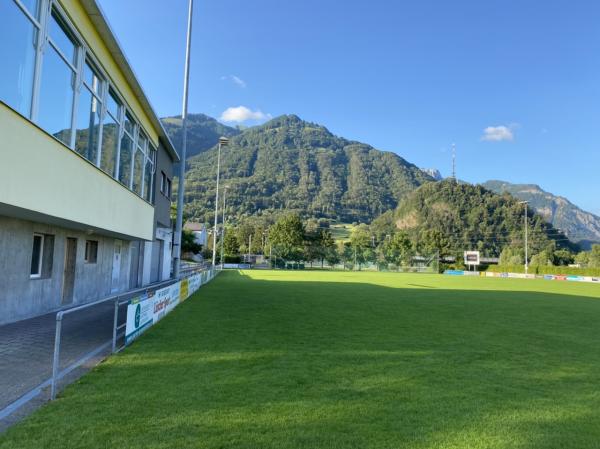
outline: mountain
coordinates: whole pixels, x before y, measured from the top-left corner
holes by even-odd
[[[249,128],[232,137],[230,143],[222,152],[222,185],[230,186],[227,195],[227,212],[233,217],[258,214],[269,211],[287,210],[296,211],[305,216],[336,218],[345,221],[369,221],[388,209],[395,208],[401,199],[420,185],[434,180],[418,168],[394,153],[379,151],[366,144],[345,139],[334,135],[323,126],[305,121],[294,115],[286,115],[274,119],[260,126]],[[200,221],[208,221],[213,217],[216,162],[216,147],[188,159],[189,168],[186,178],[186,215]]]
[[[422,168],[421,170],[432,178],[437,181],[442,181],[443,177],[441,173],[438,169],[430,168]]]
[[[555,227],[562,230],[572,240],[580,243],[583,248],[589,249],[592,243],[600,243],[600,217],[581,209],[563,197],[557,196],[544,190],[535,184],[513,184],[503,181],[493,180],[482,184],[488,189],[498,193],[508,193],[523,201],[528,201],[535,211],[541,215]]]
[[[188,135],[187,158],[192,157],[215,146],[220,136],[231,137],[241,134],[240,130],[222,124],[213,118],[203,114],[188,114]],[[181,116],[161,118],[161,120],[166,131],[171,139],[175,147],[180,151],[182,144],[182,123]]]
[[[522,249],[524,245],[524,207],[517,199],[508,194],[499,195],[483,187],[458,183],[452,180],[446,180],[434,183],[428,183],[420,187],[403,199],[395,211],[389,211],[373,222],[373,227],[383,234],[393,228],[405,231],[413,241],[430,251],[436,249],[443,255],[450,255],[467,250],[480,250],[485,256],[498,257],[506,246]],[[552,252],[556,249],[577,249],[565,236],[555,229],[541,216],[529,210],[529,241],[530,255],[538,254],[544,251]]]

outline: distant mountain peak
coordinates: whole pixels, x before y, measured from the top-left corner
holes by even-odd
[[[433,179],[437,181],[442,181],[443,177],[441,173],[438,169],[432,168],[421,168],[422,171],[433,178]]]
[[[554,227],[563,230],[570,239],[581,243],[585,248],[594,242],[600,242],[600,217],[581,209],[565,198],[546,191],[536,184],[514,184],[499,180],[492,180],[483,184],[484,187],[497,193],[508,193],[521,200],[528,201],[533,209],[548,220]]]
[[[242,131],[234,128],[224,129],[235,134],[230,144],[222,154],[221,163],[222,176],[229,186],[228,201],[237,216],[258,215],[275,211],[294,210],[306,216],[335,218],[347,221],[370,221],[383,212],[396,206],[401,198],[421,184],[432,181],[431,177],[394,153],[380,151],[367,144],[348,140],[333,134],[324,126],[304,120],[294,114],[277,116],[262,125],[250,127]],[[201,221],[209,220],[214,210],[214,173],[205,168],[215,163],[216,150],[214,146],[198,153],[189,160],[186,209],[189,216]],[[191,127],[191,133],[198,131],[195,125]]]

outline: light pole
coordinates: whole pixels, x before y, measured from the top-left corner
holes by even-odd
[[[215,211],[214,226],[213,243],[212,266],[214,267],[216,264],[216,250],[217,236],[218,214],[219,186],[220,174],[220,168],[221,148],[228,145],[229,141],[226,137],[221,137],[220,136],[218,146],[217,171],[216,183],[215,202]]]
[[[226,186],[225,185],[223,192],[223,212],[222,225],[221,246],[220,259],[221,265],[221,269],[225,268],[224,267],[224,247],[225,225],[225,217],[226,197],[227,189],[230,187]]]
[[[525,246],[525,273],[528,274],[528,269],[529,265],[528,260],[528,201],[523,201],[519,204],[524,204],[525,208],[524,226]]]
[[[190,69],[191,47],[192,28],[193,6],[193,0],[189,0],[186,48],[183,98],[182,117],[182,146],[179,170],[179,180],[177,204],[176,226],[174,238],[174,276],[177,280],[180,274],[181,254],[182,228],[183,226],[183,209],[185,182],[185,170],[187,151],[187,126],[189,77]]]

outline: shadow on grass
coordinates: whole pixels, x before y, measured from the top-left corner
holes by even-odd
[[[600,337],[597,331],[600,302],[586,297],[524,291],[465,290],[436,288],[391,288],[372,283],[280,280],[275,282],[228,271],[187,301],[133,345],[66,390],[59,401],[47,407],[0,439],[0,447],[120,447],[379,448],[411,447],[496,448],[596,447],[600,437],[600,420],[595,412],[600,404]]]

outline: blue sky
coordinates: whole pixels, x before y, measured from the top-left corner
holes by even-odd
[[[405,2],[386,0],[306,0],[293,2],[277,0],[196,0],[190,98],[190,112],[204,112],[216,118],[248,119],[245,124],[259,123],[272,116],[290,113],[324,125],[338,135],[368,143],[379,149],[393,151],[419,166],[439,168],[446,177],[451,172],[451,143],[457,143],[457,176],[473,183],[495,178],[520,183],[536,183],[551,192],[565,196],[582,207],[600,215],[600,2],[593,0],[467,0],[424,0]],[[187,0],[99,0],[155,108],[161,116],[180,114],[181,103]]]

